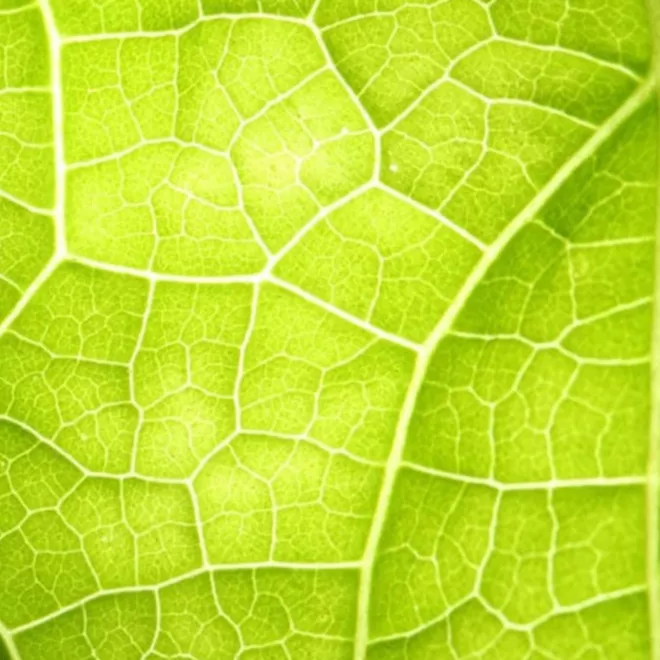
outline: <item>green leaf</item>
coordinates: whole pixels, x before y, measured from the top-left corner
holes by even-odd
[[[652,26],[660,23],[654,0],[389,0],[0,0],[0,658],[15,660],[306,660],[651,660],[660,657],[659,543],[660,335],[657,308],[658,116]]]

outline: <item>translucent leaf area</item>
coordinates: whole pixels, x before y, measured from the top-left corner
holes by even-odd
[[[656,0],[195,0],[0,0],[0,659],[6,660],[660,660],[658,468],[660,432],[660,322],[654,323],[658,210],[658,104],[652,56]]]

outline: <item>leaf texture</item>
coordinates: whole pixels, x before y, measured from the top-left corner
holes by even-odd
[[[470,660],[657,660],[659,656],[657,448],[660,439],[655,260],[658,219],[658,105],[652,53],[655,7],[634,0],[0,0],[0,639],[0,658],[19,660]]]

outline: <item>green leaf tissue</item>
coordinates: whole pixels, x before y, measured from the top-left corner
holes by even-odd
[[[0,0],[0,660],[660,660],[660,363],[659,164],[660,0]]]

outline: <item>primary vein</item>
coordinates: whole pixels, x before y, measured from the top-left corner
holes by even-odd
[[[649,77],[627,100],[555,174],[535,198],[514,218],[491,246],[487,249],[434,329],[418,354],[412,378],[408,388],[397,426],[392,448],[388,459],[372,525],[369,533],[362,565],[358,599],[355,660],[362,660],[366,658],[369,641],[369,615],[373,570],[398,470],[401,466],[407,432],[429,364],[436,347],[449,332],[471,294],[487,272],[521,228],[531,220],[569,178],[581,164],[591,157],[606,140],[648,99],[655,89],[655,80]]]

